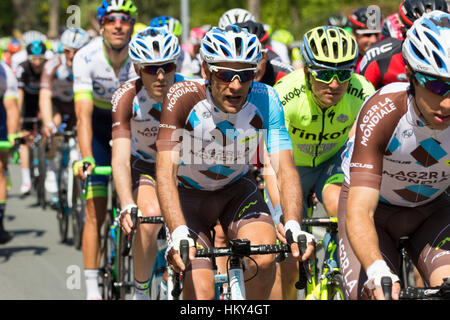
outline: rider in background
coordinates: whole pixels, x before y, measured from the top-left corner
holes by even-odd
[[[150,22],[148,26],[155,27],[163,27],[167,29],[167,31],[173,34],[180,39],[183,32],[181,22],[177,19],[173,17],[169,16],[162,16],[153,18]],[[195,67],[192,63],[192,59],[190,53],[186,51],[182,48],[181,53],[177,61],[177,72],[187,76],[192,76],[199,71]]]
[[[362,58],[367,50],[374,44],[380,40],[381,26],[381,14],[380,17],[380,21],[376,21],[374,25],[370,25],[367,14],[368,14],[368,9],[364,7],[356,10],[350,15],[348,16],[349,24],[352,29],[352,33],[355,38],[358,45],[358,58],[356,63],[355,70],[358,74],[360,67],[360,65]]]
[[[413,22],[425,13],[435,10],[440,10],[444,12],[448,12],[448,8],[445,0],[403,0],[400,5],[398,12],[389,16],[384,20],[382,28],[382,34],[385,39],[376,43],[367,50],[361,62],[359,74],[363,75],[367,79],[378,89],[387,84],[398,81],[405,82],[409,81],[406,75],[405,66],[402,55],[402,43],[408,29],[412,26]]]
[[[111,98],[120,85],[128,80],[137,77],[132,62],[128,55],[128,46],[137,14],[137,9],[131,0],[122,1],[103,1],[97,11],[97,19],[101,28],[102,37],[96,38],[77,52],[73,60],[75,109],[77,120],[77,134],[82,160],[74,164],[74,172],[77,177],[84,180],[83,164],[88,162],[87,174],[91,174],[95,166],[111,166]],[[87,299],[101,299],[98,282],[100,255],[100,229],[107,213],[108,185],[109,178],[104,176],[91,176],[87,187],[86,206],[86,217],[82,239],[82,247],[84,263],[87,294]]]
[[[82,29],[66,29],[61,36],[61,43],[63,47],[63,54],[59,54],[45,63],[43,72],[41,76],[41,80],[39,95],[39,101],[40,113],[42,121],[42,134],[46,139],[54,135],[60,128],[61,123],[64,122],[65,130],[71,130],[76,123],[76,119],[74,107],[73,82],[73,75],[72,66],[75,53],[89,42],[90,38],[86,31]],[[57,207],[57,164],[53,162],[58,143],[57,139],[53,139],[47,155],[48,161],[46,173],[45,186],[46,190],[51,194],[51,206]]]
[[[254,34],[257,36],[262,46],[262,53],[263,57],[259,64],[256,72],[254,81],[258,81],[266,84],[273,87],[275,83],[287,74],[295,70],[294,68],[287,64],[281,62],[276,59],[270,59],[269,56],[273,56],[277,54],[271,50],[268,46],[268,32],[264,28],[263,24],[249,20],[249,21],[234,24],[240,27],[247,29],[249,33]]]
[[[28,59],[17,67],[16,74],[18,81],[18,92],[19,98],[18,102],[22,118],[37,118],[39,111],[39,101],[40,79],[43,71],[43,67],[46,60],[45,55],[47,50],[43,41],[36,40],[28,44],[26,48]],[[33,132],[37,127],[37,123],[22,123],[22,131],[26,144],[21,145],[19,149],[21,172],[22,182],[20,190],[22,196],[28,195],[31,189],[30,158],[30,147],[34,137]]]

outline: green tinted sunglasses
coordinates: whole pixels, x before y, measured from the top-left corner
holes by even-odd
[[[339,69],[335,70],[325,69],[312,69],[308,68],[309,72],[314,76],[315,80],[328,84],[332,82],[333,78],[336,77],[338,81],[338,82],[342,83],[348,81],[351,77],[353,73],[353,69]]]

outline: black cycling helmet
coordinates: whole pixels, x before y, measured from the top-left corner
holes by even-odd
[[[34,40],[36,41],[33,41],[27,45],[26,49],[28,56],[44,56],[46,52],[47,49],[46,46],[43,41],[39,40]]]
[[[366,32],[360,32],[363,33],[377,33],[381,32],[380,27],[381,29],[381,25],[374,28],[373,26],[369,26],[368,23],[368,16],[367,12],[368,8],[364,7],[356,9],[353,13],[348,16],[349,26],[353,29],[359,30],[363,30]],[[381,15],[380,18],[382,18]]]
[[[340,27],[343,28],[348,26],[348,18],[339,14],[333,14],[335,15],[331,15],[327,20],[327,25]]]
[[[247,29],[249,33],[256,35],[262,44],[266,42],[268,38],[268,32],[264,29],[264,25],[261,23],[252,21],[248,21],[237,23],[234,24],[240,27],[240,28]]]
[[[438,10],[448,13],[448,8],[447,4],[445,0],[404,0],[399,7],[399,15],[401,20],[407,29],[413,25],[414,21],[421,17],[424,13],[433,11]]]

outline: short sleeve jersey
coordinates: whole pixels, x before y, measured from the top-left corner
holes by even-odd
[[[131,139],[131,154],[135,157],[144,161],[154,163],[156,162],[156,141],[161,115],[162,103],[156,101],[149,96],[140,78],[136,78],[126,82],[117,90],[112,99],[112,138],[114,139],[123,137]],[[184,80],[184,76],[175,73],[175,83]]]
[[[444,192],[450,185],[450,127],[444,130],[434,130],[425,125],[415,110],[412,96],[408,94],[409,83],[398,83],[389,84],[378,91],[363,106],[357,120],[356,133],[354,139],[350,140],[344,153],[342,167],[344,171],[346,182],[353,186],[365,186],[380,190],[380,200],[388,204],[406,207],[414,207],[428,203]]]
[[[64,54],[60,55],[57,55],[45,63],[42,75],[41,76],[41,82],[40,87],[50,89],[52,92],[52,98],[65,103],[73,102],[74,97],[73,92],[73,76],[72,69],[68,67],[66,63],[66,59]]]
[[[263,150],[261,139],[265,140],[269,154],[279,151],[292,149],[291,141],[285,127],[283,110],[277,94],[273,88],[258,82],[253,82],[245,103],[240,111],[234,114],[223,112],[214,105],[207,84],[202,80],[177,82],[169,90],[164,99],[159,132],[157,139],[157,151],[174,150],[180,151],[180,161],[177,173],[179,184],[186,188],[204,190],[217,190],[239,179],[248,172],[249,165],[256,154]]]
[[[128,80],[137,77],[131,59],[127,58],[123,63],[117,77],[114,70],[105,53],[104,48],[103,39],[99,37],[95,39],[76,53],[73,63],[74,83],[73,89],[75,101],[82,99],[90,99],[94,101],[94,106],[101,109],[110,110],[111,106],[111,99],[114,93],[119,87],[123,83]]]
[[[1,61],[0,62],[0,96],[4,98],[17,98],[18,96],[18,83],[16,77],[15,77],[13,72],[9,66],[5,63]]]
[[[376,89],[393,82],[397,82],[401,81],[405,82],[408,80],[405,71],[405,64],[402,55],[402,45],[403,41],[393,38],[387,38],[371,46],[366,52],[361,62],[359,73],[362,75],[372,83]]]
[[[364,101],[375,91],[371,83],[358,74],[353,74],[349,82],[347,91],[340,101],[335,105],[323,110],[315,103],[311,90],[307,87],[304,70],[300,69],[290,73],[277,82],[274,87],[279,94],[284,111],[287,129],[292,140],[294,153],[295,165],[300,166],[315,167],[329,159],[344,146],[348,138],[348,134]]]

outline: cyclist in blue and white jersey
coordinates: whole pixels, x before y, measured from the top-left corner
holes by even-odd
[[[298,176],[293,159],[291,140],[285,126],[282,106],[277,94],[270,86],[253,81],[256,68],[262,57],[260,42],[256,36],[232,24],[224,29],[214,28],[207,32],[202,40],[201,51],[204,80],[183,81],[173,85],[164,98],[157,141],[157,193],[162,213],[170,234],[170,238],[167,256],[168,263],[176,270],[187,270],[183,295],[185,299],[214,299],[214,281],[211,259],[195,259],[195,243],[205,248],[213,246],[210,229],[219,220],[224,232],[229,239],[246,238],[253,244],[268,244],[275,243],[276,234],[272,217],[254,178],[249,170],[252,160],[263,147],[260,137],[264,139],[281,188],[281,201],[287,222],[285,228],[294,256],[298,259],[306,259],[313,251],[313,236],[301,230],[299,223],[302,209],[301,190]],[[273,254],[254,257],[258,266],[257,276],[246,283],[247,299],[267,299],[274,280],[275,260]],[[190,243],[190,264],[185,267],[178,252],[181,239]],[[301,233],[306,235],[310,246],[301,258],[295,241]],[[255,264],[249,263],[245,274],[255,275]]]
[[[82,162],[90,163],[87,173],[91,173],[95,165],[106,166],[111,165],[111,98],[116,90],[120,85],[128,80],[137,77],[131,60],[128,56],[128,44],[131,38],[137,13],[137,9],[130,0],[109,0],[102,2],[97,11],[97,18],[101,27],[102,38],[95,39],[79,51],[75,56],[73,64],[74,78],[74,93],[75,109],[77,120],[77,131],[78,141],[82,157],[82,161],[76,163],[74,170],[75,174],[83,180],[85,178],[82,168]],[[100,176],[94,176],[89,179],[88,191],[86,203],[86,218],[82,240],[82,244],[87,290],[87,299],[101,299],[98,287],[98,274],[100,249],[99,232],[106,214],[108,177]]]
[[[126,82],[117,90],[112,100],[112,136],[114,141],[112,151],[112,165],[114,180],[122,209],[120,218],[122,229],[129,234],[133,225],[130,216],[131,209],[138,206],[144,216],[161,216],[155,188],[156,137],[158,132],[163,98],[170,86],[175,82],[183,81],[185,77],[175,72],[176,62],[181,50],[177,37],[164,29],[149,27],[136,34],[132,39],[129,46],[129,55],[134,64],[137,73],[139,77]],[[157,236],[161,225],[145,224],[140,224],[137,230],[133,251],[135,283],[135,288],[133,298],[138,300],[149,299],[149,281],[157,250]]]
[[[13,144],[19,128],[19,121],[18,92],[18,85],[17,80],[9,66],[5,62],[0,62],[0,140],[8,140]],[[0,150],[0,245],[10,240],[11,238],[10,234],[4,229],[4,218],[7,194],[7,180],[6,173],[8,160],[9,150]]]

